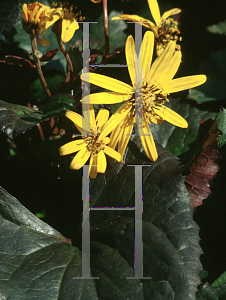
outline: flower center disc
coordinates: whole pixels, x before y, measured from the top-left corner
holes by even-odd
[[[97,141],[98,138],[101,132],[102,131],[98,128],[100,127],[93,127],[91,128],[90,129],[90,135],[92,136],[85,137],[85,140],[87,144],[87,149],[93,154],[97,154],[102,150],[104,149],[105,145],[106,144],[102,141]]]

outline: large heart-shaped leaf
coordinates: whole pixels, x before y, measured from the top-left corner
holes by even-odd
[[[37,218],[25,208],[13,197],[1,188],[0,191],[0,215],[1,231],[0,256],[1,272],[0,293],[1,299],[61,299],[97,299],[93,283],[91,280],[75,280],[74,277],[81,277],[82,273],[82,255],[80,250],[74,247],[58,232]]]
[[[201,251],[198,244],[198,227],[192,219],[192,213],[189,195],[184,185],[184,180],[180,173],[179,161],[166,150],[158,146],[159,158],[156,162],[144,161],[145,157],[140,151],[142,148],[139,138],[134,138],[130,145],[130,150],[126,158],[127,164],[117,164],[113,161],[109,160],[108,172],[91,181],[90,194],[90,202],[92,207],[134,207],[134,167],[127,165],[143,165],[143,249],[144,253],[143,262],[144,276],[153,278],[140,280],[143,287],[143,296],[138,299],[148,299],[155,297],[154,299],[165,299],[164,295],[168,299],[195,299],[196,288],[199,281],[198,272],[201,268],[199,257]],[[107,245],[117,251],[129,264],[133,270],[134,264],[134,211],[107,210],[95,211],[91,210],[91,240]],[[99,265],[109,264],[103,258]],[[123,299],[120,294],[111,299]],[[97,280],[96,285],[102,285]],[[119,285],[115,280],[114,285]],[[93,258],[95,262],[95,252]]]

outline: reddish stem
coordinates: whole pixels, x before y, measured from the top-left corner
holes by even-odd
[[[70,80],[70,72],[73,72],[73,68],[71,60],[61,40],[60,39],[59,44],[60,48],[65,57],[67,61],[68,67],[68,72],[66,77],[65,82],[69,82]]]
[[[104,25],[105,42],[105,56],[106,58],[109,54],[109,40],[108,23],[108,15],[107,4],[107,0],[102,0],[103,7],[103,11]]]
[[[48,88],[44,77],[42,71],[39,59],[37,57],[35,52],[37,51],[37,46],[35,34],[31,35],[30,35],[32,50],[33,53],[34,63],[36,66],[37,72],[41,83],[46,94],[50,99],[51,95],[51,94]]]

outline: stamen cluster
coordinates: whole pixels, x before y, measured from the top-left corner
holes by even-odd
[[[158,37],[156,40],[158,44],[162,44],[165,47],[171,39],[176,41],[178,40],[180,41],[183,39],[177,35],[180,35],[180,31],[178,29],[178,22],[176,21],[172,18],[166,18],[168,19],[163,19],[161,23],[158,27]]]
[[[92,127],[91,129],[90,127],[90,132],[88,137],[85,137],[85,140],[87,144],[87,149],[94,154],[98,154],[102,149],[103,151],[105,147],[105,143],[102,141],[98,141],[98,138],[101,132],[102,131],[98,128],[100,127]]]
[[[151,109],[155,106],[158,106],[164,104],[164,103],[169,101],[166,96],[166,95],[163,94],[161,89],[154,85],[150,86],[144,85],[142,86],[142,90],[138,91],[138,99],[136,98],[135,100],[135,92],[133,96],[134,106],[135,104],[135,102],[139,101],[139,98],[142,99],[142,104],[141,106],[143,110],[143,112],[147,112],[149,113],[153,112],[153,109]]]

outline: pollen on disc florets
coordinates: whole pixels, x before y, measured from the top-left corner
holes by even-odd
[[[181,41],[182,39],[180,36],[179,38],[180,32],[178,29],[178,22],[171,18],[169,18],[161,21],[161,23],[158,27],[158,38],[156,38],[156,40],[158,44],[162,44],[165,47],[170,40],[174,40],[177,41],[177,40]]]
[[[152,108],[155,106],[158,106],[164,104],[167,100],[168,102],[167,96],[163,94],[161,89],[153,85],[149,87],[148,86],[144,87],[143,88],[143,98],[142,96],[143,104],[143,108],[144,112],[152,112]]]
[[[151,113],[154,106],[158,106],[164,104],[164,103],[169,101],[167,98],[166,94],[163,94],[162,89],[163,88],[156,86],[158,85],[147,86],[147,84],[146,84],[142,86],[142,90],[138,91],[138,96],[135,100],[135,96],[134,99],[134,106],[141,98],[142,104],[141,106],[144,114],[145,112],[150,113]]]
[[[73,19],[77,21],[82,21],[86,18],[81,16],[81,11],[78,11],[77,13],[77,7],[75,7],[72,5],[69,6],[69,2],[65,1],[67,2],[59,2],[60,7],[63,9],[64,15],[64,19],[72,20]],[[53,2],[51,5],[51,7],[57,7],[58,5],[58,3]]]
[[[102,141],[98,141],[97,143],[97,140],[101,132],[100,128],[98,127],[91,127],[89,136],[85,137],[85,140],[87,144],[87,149],[94,154],[98,154],[102,149],[103,151],[105,147],[105,143]]]

